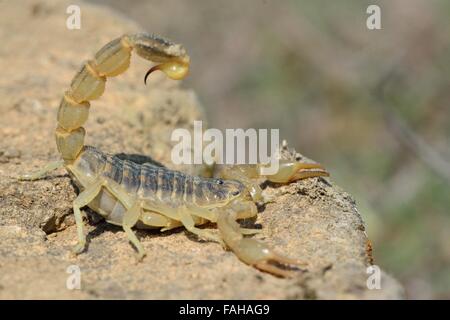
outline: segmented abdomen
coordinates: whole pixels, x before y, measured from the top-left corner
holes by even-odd
[[[160,202],[170,206],[178,206],[184,203],[194,204],[196,200],[208,200],[206,199],[198,199],[203,196],[202,190],[207,179],[188,175],[149,163],[142,164],[138,164],[131,161],[121,159],[116,156],[105,155],[100,151],[92,147],[85,147],[77,166],[84,172],[93,176],[104,176],[119,184],[128,193],[137,195],[139,199],[155,202]]]

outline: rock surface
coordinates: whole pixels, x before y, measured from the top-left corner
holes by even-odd
[[[18,298],[71,299],[85,298],[178,299],[266,299],[403,298],[403,289],[392,277],[381,272],[381,290],[368,290],[366,269],[372,262],[370,245],[363,222],[351,197],[327,179],[310,179],[283,186],[267,185],[265,191],[276,199],[260,213],[256,222],[262,226],[262,233],[256,236],[289,256],[301,258],[309,263],[308,270],[291,279],[281,279],[258,271],[242,263],[230,252],[225,251],[216,243],[199,241],[182,228],[167,233],[138,231],[138,235],[149,256],[141,263],[135,263],[135,253],[120,228],[107,224],[88,211],[88,250],[76,258],[70,252],[77,240],[71,205],[77,193],[64,170],[56,171],[44,179],[33,182],[17,182],[17,175],[33,171],[58,158],[54,140],[55,116],[59,101],[82,61],[90,58],[103,44],[124,33],[140,30],[135,24],[107,9],[82,3],[82,30],[68,30],[65,25],[67,2],[20,1],[0,3],[0,10],[4,17],[0,22],[0,52],[2,75],[0,79],[0,281],[0,299]],[[101,99],[92,103],[90,118],[87,124],[87,142],[111,153],[145,154],[170,167],[171,132],[176,126],[191,129],[194,120],[203,118],[202,110],[193,91],[180,88],[178,83],[169,81],[159,74],[152,76],[149,86],[143,86],[143,76],[148,67],[147,63],[133,56],[130,70],[120,77],[108,80],[106,92]],[[76,264],[81,270],[81,290],[67,290],[66,283],[69,276],[67,269]]]

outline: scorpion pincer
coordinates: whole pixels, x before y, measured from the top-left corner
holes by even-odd
[[[37,180],[53,169],[64,167],[81,192],[72,204],[77,228],[78,242],[74,251],[78,254],[85,250],[86,237],[80,208],[87,206],[105,218],[107,222],[121,226],[137,250],[139,259],[145,257],[145,250],[131,228],[159,228],[163,231],[182,226],[200,238],[215,241],[232,250],[242,262],[278,276],[290,276],[295,272],[282,266],[286,265],[292,267],[304,265],[300,261],[282,256],[261,242],[244,236],[258,233],[256,229],[241,228],[237,220],[256,216],[257,210],[255,202],[261,200],[261,189],[254,179],[262,177],[277,183],[285,183],[309,177],[328,176],[328,172],[320,165],[295,162],[281,162],[278,173],[270,176],[262,176],[262,165],[238,165],[219,170],[211,177],[192,176],[149,163],[139,164],[106,154],[91,146],[84,146],[85,130],[83,126],[87,119],[91,100],[97,99],[103,94],[107,77],[113,77],[125,72],[130,63],[131,51],[135,51],[139,56],[157,64],[145,74],[145,80],[152,71],[160,70],[173,80],[183,79],[188,74],[190,58],[183,47],[162,38],[144,33],[121,36],[110,42],[98,51],[93,59],[85,62],[73,79],[60,104],[57,115],[56,144],[62,160],[49,164],[37,173],[21,176],[22,180]],[[197,226],[208,222],[216,223],[219,231],[215,233]]]

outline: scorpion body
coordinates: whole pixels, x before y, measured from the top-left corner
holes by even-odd
[[[225,182],[221,179],[203,178],[186,174],[149,163],[137,164],[131,161],[121,159],[116,156],[107,155],[92,146],[85,146],[83,152],[69,168],[72,178],[80,189],[86,185],[90,185],[101,179],[106,179],[110,184],[114,184],[118,190],[132,196],[127,202],[128,197],[119,199],[106,189],[102,189],[88,205],[93,210],[101,214],[109,223],[121,225],[129,203],[139,200],[144,208],[155,207],[179,208],[185,206],[195,206],[199,208],[218,205],[229,200],[228,193],[233,193],[237,195],[245,189],[244,185],[236,181],[227,181],[228,189],[222,187]],[[172,215],[175,219],[145,209],[141,214],[140,220],[136,222],[136,227],[143,228],[161,227],[165,230],[183,225],[176,219],[180,218],[176,214]],[[203,224],[207,220],[197,217],[196,224]]]
[[[113,77],[122,73],[128,68],[132,50],[144,59],[157,63],[146,73],[144,81],[152,71],[160,70],[173,80],[183,79],[188,73],[190,59],[184,48],[165,39],[144,33],[125,35],[110,42],[97,52],[94,59],[86,62],[75,76],[63,97],[57,115],[56,144],[63,160],[50,164],[35,174],[22,176],[21,180],[36,180],[52,169],[64,166],[80,191],[73,204],[73,209],[77,227],[78,241],[74,251],[78,254],[85,249],[86,239],[80,208],[87,206],[104,217],[110,223],[122,226],[130,241],[137,248],[139,260],[145,256],[145,250],[131,228],[159,228],[163,231],[182,226],[199,237],[218,242],[224,247],[230,248],[242,261],[259,269],[280,276],[291,276],[293,272],[275,264],[303,265],[300,261],[282,256],[255,239],[243,236],[258,233],[258,230],[241,228],[237,220],[256,216],[257,212],[255,201],[261,200],[261,189],[254,179],[262,177],[261,165],[234,166],[215,172],[215,178],[192,176],[150,163],[139,164],[106,154],[93,147],[84,145],[85,130],[83,126],[87,119],[91,101],[97,99],[103,94],[107,77]],[[285,183],[314,176],[328,176],[328,172],[320,165],[286,161],[281,163],[277,174],[264,177],[272,182]],[[217,223],[219,234],[196,227],[209,221]]]

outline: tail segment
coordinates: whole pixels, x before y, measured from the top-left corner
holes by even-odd
[[[184,48],[165,39],[144,33],[129,35],[125,35],[110,42],[97,52],[93,60],[86,61],[81,69],[72,80],[69,90],[65,92],[59,108],[57,118],[58,126],[56,130],[56,142],[59,152],[66,163],[74,161],[78,156],[83,148],[85,134],[85,130],[82,126],[87,121],[90,105],[89,101],[97,99],[104,93],[107,77],[114,77],[126,71],[130,65],[131,51],[135,50],[138,55],[147,60],[158,63],[146,73],[145,80],[148,74],[156,70],[160,70],[173,80],[183,79],[188,73],[190,60]]]

